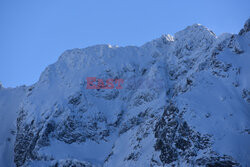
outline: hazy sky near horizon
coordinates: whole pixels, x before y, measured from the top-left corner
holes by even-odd
[[[195,23],[199,23],[206,26],[218,35],[224,32],[234,33],[238,33],[247,19],[250,15],[250,0],[162,0],[105,0],[107,1],[90,0],[0,0],[0,80],[4,87],[13,87],[23,85],[30,85],[38,81],[41,73],[46,67],[46,66],[55,62],[63,51],[74,48],[83,48],[91,45],[100,44],[107,44],[123,46],[130,45],[135,45],[139,46],[151,40],[159,37],[163,34],[169,34],[174,35],[174,33],[183,29],[187,26]]]

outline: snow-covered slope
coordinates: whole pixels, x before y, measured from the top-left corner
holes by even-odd
[[[19,106],[22,100],[25,95],[25,87],[18,87],[13,89],[9,88],[4,88],[0,87],[0,139],[0,166],[3,167],[14,166],[14,147],[16,128],[16,120],[18,113]]]
[[[245,166],[250,164],[250,52],[250,44],[249,19],[239,34],[224,34],[218,37],[210,30],[199,24],[192,25],[172,36],[164,35],[160,38],[147,43],[140,47],[118,47],[107,45],[99,45],[81,49],[73,49],[64,52],[55,64],[48,66],[42,74],[38,82],[24,90],[19,99],[15,99],[15,106],[4,93],[4,88],[0,89],[0,99],[7,100],[13,109],[8,109],[13,113],[18,109],[16,136],[14,147],[14,161],[17,166],[126,166],[168,166],[172,165],[181,166]],[[86,89],[86,77],[96,77],[105,80],[109,78],[120,78],[124,80],[123,89]],[[5,103],[0,102],[1,119],[12,120],[16,119],[15,115],[6,114]],[[6,133],[1,131],[0,136],[6,137]],[[11,159],[7,160],[2,156],[6,163],[11,163]],[[13,92],[19,92],[13,88]],[[6,149],[0,152],[6,153]]]

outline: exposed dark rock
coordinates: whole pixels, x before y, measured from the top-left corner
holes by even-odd
[[[60,160],[52,163],[54,164],[50,167],[92,167],[92,165],[90,163],[76,160],[71,160],[67,159],[65,160]]]
[[[250,31],[250,18],[245,22],[244,27],[244,28],[240,30],[239,35],[242,35]]]
[[[157,123],[155,127],[155,132],[156,142],[154,147],[156,151],[160,151],[160,159],[163,164],[172,164],[176,161],[180,159],[191,165],[193,164],[209,166],[216,166],[216,165],[220,166],[235,165],[237,164],[232,159],[228,160],[221,160],[219,155],[214,156],[209,150],[210,150],[211,143],[210,138],[211,136],[207,135],[203,135],[191,129],[186,122],[182,119],[182,112],[180,112],[178,108],[173,105],[175,104],[171,104],[166,107],[163,114],[161,119]],[[199,159],[195,162],[191,162],[190,159],[196,159],[197,153],[202,150],[207,150],[208,153],[203,158]]]

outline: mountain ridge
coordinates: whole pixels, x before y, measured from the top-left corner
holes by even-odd
[[[192,25],[172,36],[166,35],[138,47],[134,46],[120,47],[108,45],[97,45],[81,49],[74,49],[65,51],[54,64],[48,66],[42,73],[38,82],[30,86],[22,87],[24,96],[18,108],[17,129],[11,140],[15,138],[14,153],[8,155],[14,156],[14,162],[18,166],[147,166],[181,165],[194,166],[242,166],[250,163],[249,150],[243,148],[249,145],[250,113],[250,102],[249,53],[249,18],[239,34],[225,34],[218,37],[210,30],[199,24]],[[86,77],[109,78],[122,78],[125,82],[122,90],[86,90]],[[7,89],[2,87],[0,92]]]

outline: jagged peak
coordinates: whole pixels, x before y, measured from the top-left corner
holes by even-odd
[[[179,31],[180,32],[175,33],[174,37],[175,43],[175,48],[179,49],[182,48],[188,48],[188,50],[192,50],[198,48],[202,50],[206,50],[211,47],[216,40],[217,38],[215,34],[210,30],[206,27],[200,24],[194,24],[192,25],[187,27],[183,30]]]
[[[240,30],[239,35],[243,35],[243,34],[248,32],[249,30],[250,32],[250,18],[248,18],[245,23],[244,26],[244,28]]]
[[[203,37],[210,38],[216,38],[216,37],[215,33],[206,27],[200,24],[194,24],[192,25],[187,27],[183,30],[179,31],[180,32],[175,33],[174,38],[178,40],[178,39],[189,38],[192,40],[193,39],[202,38],[200,37],[205,38]],[[194,37],[196,38],[193,38]]]

